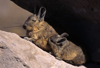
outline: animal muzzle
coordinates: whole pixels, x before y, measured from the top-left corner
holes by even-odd
[[[26,27],[27,26],[23,25],[23,28],[26,29]]]

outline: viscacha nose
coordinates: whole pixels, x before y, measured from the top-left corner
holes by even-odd
[[[23,28],[26,29],[26,27],[27,26],[23,25]]]

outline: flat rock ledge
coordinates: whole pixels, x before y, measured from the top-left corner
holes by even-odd
[[[74,66],[63,61],[58,61],[60,60],[55,59],[55,57],[46,52],[39,48],[35,45],[29,41],[26,40],[19,37],[17,34],[3,31],[0,30],[0,68],[86,68],[86,67],[82,65],[83,66]]]

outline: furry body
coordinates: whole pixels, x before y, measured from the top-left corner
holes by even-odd
[[[81,48],[70,41],[66,39],[68,38],[63,37],[59,35],[55,35],[51,37],[48,42],[51,47],[52,50],[54,55],[58,58],[56,59],[60,59],[65,60],[65,61],[75,65],[79,65],[84,64],[86,59],[85,60],[85,56]]]
[[[54,35],[57,34],[59,34],[54,30],[55,29],[46,22],[44,20],[45,13],[46,11],[44,7],[42,7],[41,9],[40,7],[39,14],[37,15],[35,14],[30,16],[26,21],[24,24],[24,28],[25,28],[27,33],[26,36],[27,34],[27,39],[31,41],[41,48],[47,51],[50,51],[51,49],[51,47],[47,45],[48,38],[49,38]],[[42,13],[41,12],[43,8],[45,11]],[[42,18],[41,16],[42,15]]]

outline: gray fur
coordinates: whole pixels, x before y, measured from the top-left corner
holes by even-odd
[[[44,19],[46,12],[46,8],[42,7],[41,7],[39,11],[38,15],[34,14],[29,17],[24,24],[24,28],[26,29],[27,33],[26,35],[28,36],[24,38],[33,42],[38,46],[43,49],[47,51],[50,51],[51,50],[50,46],[47,45],[48,38],[49,38],[54,35],[57,34],[58,34],[54,29],[53,27],[48,24],[48,23],[44,21]]]
[[[67,40],[68,39],[63,36],[67,35],[69,34],[64,33],[61,35],[55,35],[50,38],[49,37],[48,44],[50,45],[54,55],[55,55],[57,59],[60,59],[65,60],[65,61],[75,65],[80,65],[85,63],[85,56],[81,48],[73,43],[71,41]]]

